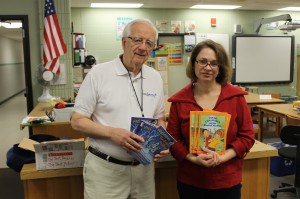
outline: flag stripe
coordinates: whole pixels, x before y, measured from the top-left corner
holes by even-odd
[[[45,68],[53,72],[54,73],[55,73],[59,74],[60,70],[60,67],[59,60],[60,59],[56,58],[50,61],[45,64]]]
[[[58,44],[57,47],[60,53],[61,54],[65,54],[66,52],[66,45],[60,41],[64,41],[63,40],[60,28],[58,24],[59,24],[58,22],[57,15],[54,15],[53,18],[52,24],[53,23],[52,27],[56,27],[53,29],[56,42]]]

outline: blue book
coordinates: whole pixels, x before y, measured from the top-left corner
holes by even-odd
[[[136,128],[134,132],[135,133],[140,136],[144,138],[145,142],[141,143],[142,147],[142,149],[138,152],[129,152],[134,158],[144,165],[148,165],[148,164],[152,163],[155,155],[160,153],[160,151],[168,149],[172,144],[176,143],[175,139],[161,126],[158,127],[152,124],[145,121],[141,121],[139,125]]]
[[[152,118],[136,117],[132,117],[131,120],[131,125],[130,130],[131,132],[135,132],[135,130],[137,127],[141,122],[142,121],[143,121],[156,125],[158,125],[158,119]]]

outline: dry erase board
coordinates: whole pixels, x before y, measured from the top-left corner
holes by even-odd
[[[293,81],[294,55],[294,36],[286,35],[281,36],[259,35],[253,34],[255,35],[234,35],[232,38],[232,64],[234,71],[233,76],[232,83],[239,84],[246,84],[269,83],[288,83]]]

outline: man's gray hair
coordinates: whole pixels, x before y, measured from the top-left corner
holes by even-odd
[[[146,19],[136,19],[128,23],[125,27],[123,31],[122,37],[125,38],[131,35],[132,28],[131,28],[133,24],[138,23],[143,23],[147,24],[151,26],[155,32],[155,43],[157,42],[158,36],[158,32],[156,28],[152,22],[150,20]]]

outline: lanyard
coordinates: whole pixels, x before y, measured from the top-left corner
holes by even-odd
[[[142,68],[141,71],[141,104],[140,102],[137,95],[136,91],[134,87],[132,79],[128,69],[125,67],[128,73],[131,83],[133,89],[135,94],[136,99],[138,103],[139,107],[141,111],[142,117],[144,117],[143,108],[143,81]]]

